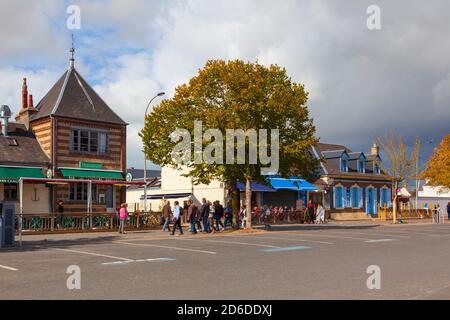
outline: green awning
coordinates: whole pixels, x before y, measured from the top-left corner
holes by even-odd
[[[64,178],[73,179],[73,178],[90,179],[99,179],[120,180],[124,180],[122,172],[116,171],[97,170],[77,169],[73,169],[61,168],[60,170]]]
[[[43,169],[39,168],[19,167],[0,167],[0,182],[7,183],[17,183],[20,178],[45,178],[43,173]]]

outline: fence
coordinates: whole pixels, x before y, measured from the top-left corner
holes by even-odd
[[[403,209],[397,211],[397,219],[407,220],[408,219],[431,219],[433,215],[432,210],[422,209]],[[384,207],[386,208],[379,208],[379,215],[378,215],[380,220],[384,221],[393,219],[393,210],[392,208],[388,208]]]
[[[32,214],[16,215],[16,233],[19,233],[20,223],[22,224],[22,234],[33,234],[57,232],[80,232],[99,231],[118,230],[119,224],[119,220],[117,214],[105,213],[94,213],[90,214],[84,213],[73,213],[60,216],[56,214]],[[152,229],[160,225],[161,213],[157,212],[139,213],[138,212],[129,215],[127,223],[127,229],[138,230]]]

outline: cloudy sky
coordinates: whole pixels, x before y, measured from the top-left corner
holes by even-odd
[[[345,144],[355,150],[368,151],[375,137],[384,135],[388,130],[403,135],[410,144],[417,135],[424,141],[435,141],[424,149],[423,158],[428,157],[432,149],[450,130],[450,4],[449,0],[417,1],[346,0],[341,1],[267,0],[163,0],[159,1],[137,0],[60,1],[48,0],[0,0],[0,104],[9,104],[15,112],[20,108],[21,78],[27,77],[36,104],[68,67],[71,32],[76,38],[76,68],[114,110],[129,124],[128,137],[129,166],[142,167],[141,142],[137,134],[143,125],[143,114],[149,98],[161,90],[172,96],[176,86],[189,80],[208,59],[241,59],[285,66],[293,80],[304,84],[310,94],[309,107],[322,142]],[[81,30],[67,29],[67,7],[74,4],[81,8]],[[367,7],[374,4],[381,8],[381,30],[367,29]]]

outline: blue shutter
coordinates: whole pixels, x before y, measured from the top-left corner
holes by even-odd
[[[334,208],[338,208],[337,201],[337,187],[333,187],[333,206]]]
[[[392,207],[392,199],[391,188],[388,188],[387,193],[387,197],[388,205],[387,205],[389,208]]]
[[[374,188],[374,213],[377,214],[378,214],[378,198],[377,193],[378,195],[378,189]]]
[[[359,204],[359,209],[363,208],[363,190],[362,188],[358,188]]]

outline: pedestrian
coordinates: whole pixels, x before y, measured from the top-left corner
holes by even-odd
[[[448,220],[450,220],[450,202],[448,202],[447,207]]]
[[[179,206],[179,202],[177,201],[174,202],[173,217],[173,224],[172,235],[174,235],[177,228],[178,226],[181,235],[183,235],[183,232],[181,223],[182,215],[183,215],[182,211],[183,209]]]
[[[312,200],[309,200],[307,205],[307,209],[309,221],[309,224],[313,224],[314,222],[314,203],[313,205]]]
[[[225,214],[224,223],[224,230],[226,230],[228,224],[230,224],[231,227],[232,225],[232,203],[233,202],[229,201],[225,209],[224,216]]]
[[[323,206],[319,203],[317,207],[317,216],[316,220],[317,224],[323,224],[325,220],[325,211]]]
[[[125,230],[125,226],[128,215],[127,209],[128,205],[129,204],[123,203],[120,208],[119,211],[119,218],[120,222],[119,229],[119,234],[126,234]]]
[[[215,232],[214,223],[214,219],[215,209],[214,204],[210,201],[208,201],[209,210],[208,217],[208,221],[210,232]]]
[[[203,219],[202,215],[201,206],[200,208],[196,206],[196,222],[197,230],[198,232],[202,232],[202,225],[201,223]]]
[[[189,200],[188,203],[188,211],[187,209],[188,214],[187,218],[190,224],[190,227],[191,231],[193,234],[197,234],[196,226],[197,216],[197,208],[194,204],[192,200]]]
[[[57,216],[56,220],[57,224],[57,228],[60,229],[62,226],[63,228],[63,218],[64,208],[63,204],[64,204],[62,200],[60,200],[58,201],[57,210]]]
[[[210,234],[211,230],[209,222],[209,211],[210,211],[208,202],[207,201],[204,197],[202,200],[201,213],[203,225],[203,231]]]
[[[171,207],[170,205],[170,201],[166,201],[166,202],[163,208],[162,213],[164,219],[164,223],[162,231],[165,231],[167,228],[169,233],[170,231],[170,217],[172,213]]]
[[[215,200],[214,213],[215,227],[216,231],[219,231],[219,224],[223,232],[225,230],[224,225],[221,221],[224,215],[224,209],[222,205],[221,206],[220,201],[217,200],[216,202]]]
[[[247,206],[243,205],[241,210],[240,212],[241,224],[241,228],[245,228],[246,226],[247,212],[246,207]]]

